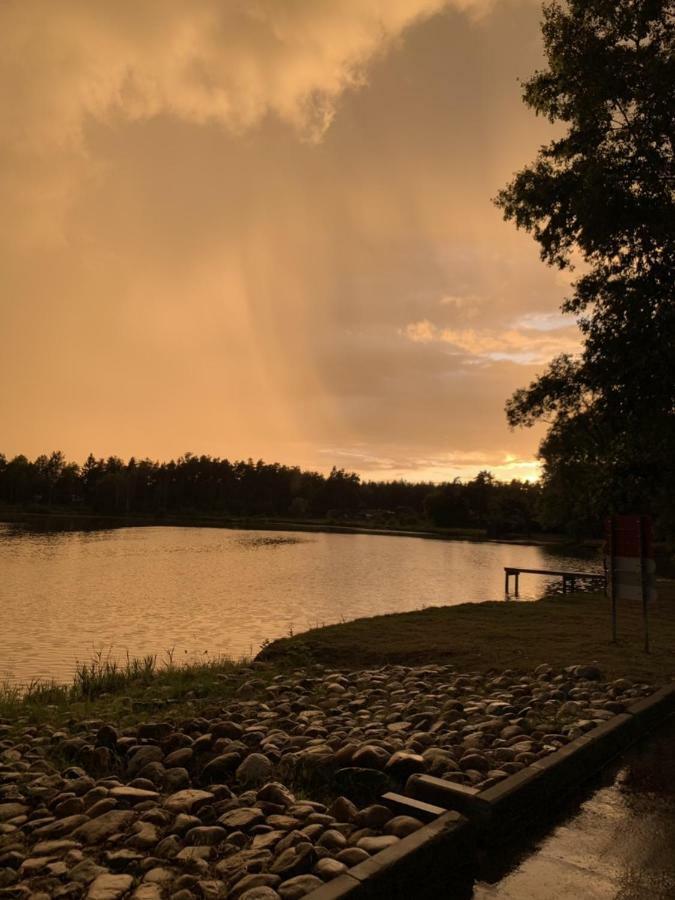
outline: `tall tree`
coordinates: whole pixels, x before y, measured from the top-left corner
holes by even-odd
[[[534,163],[520,171],[495,200],[506,217],[535,236],[545,263],[564,269],[580,258],[582,271],[562,309],[577,317],[585,341],[580,357],[561,356],[529,387],[517,391],[507,403],[507,417],[512,426],[529,426],[541,419],[551,426],[539,449],[553,514],[589,526],[606,510],[653,510],[672,525],[675,466],[675,165],[675,0],[559,0],[545,4],[542,31],[548,67],[536,73],[524,86],[524,102],[537,113],[562,126],[562,135],[541,148]]]

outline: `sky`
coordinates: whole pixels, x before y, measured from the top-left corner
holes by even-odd
[[[579,346],[575,323],[558,312],[570,276],[544,267],[533,239],[505,221],[490,200],[553,134],[553,126],[523,106],[519,82],[543,66],[539,2],[527,0],[76,0],[2,0],[0,21],[0,452],[33,456],[56,449],[81,462],[88,453],[166,459],[188,451],[232,458],[258,458],[327,471],[335,464],[375,479],[443,480],[490,469],[498,478],[534,477],[541,430],[509,431],[502,408],[512,391],[528,384],[553,356]]]

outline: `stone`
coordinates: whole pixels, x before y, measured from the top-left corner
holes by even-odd
[[[338,853],[335,858],[340,862],[344,863],[349,868],[355,866],[369,858],[370,854],[362,848],[354,847],[348,847]]]
[[[228,811],[218,819],[218,823],[228,830],[248,829],[263,822],[265,818],[261,810],[256,808],[249,808],[245,807]]]
[[[380,836],[369,836],[359,839],[356,845],[358,849],[362,849],[371,854],[375,854],[397,843],[400,839],[392,835],[382,835]]]
[[[271,874],[277,874],[286,879],[308,872],[311,868],[315,861],[315,852],[313,846],[309,843],[300,843],[281,852],[274,860],[269,870]]]
[[[131,896],[135,900],[162,900],[162,893],[159,885],[150,883],[143,883],[136,888]]]
[[[133,879],[130,875],[122,874],[113,874],[107,873],[98,876],[92,883],[87,894],[88,900],[117,900],[122,897],[132,887]]]
[[[146,745],[139,747],[127,761],[127,771],[130,777],[135,777],[149,762],[161,762],[164,758],[164,754],[160,747],[153,745]]]
[[[329,807],[328,812],[333,818],[340,822],[350,823],[356,820],[358,813],[358,809],[352,801],[345,797],[337,797]]]
[[[204,783],[208,784],[215,781],[232,774],[237,768],[241,759],[241,755],[237,752],[221,754],[212,760],[202,769],[201,778]]]
[[[324,881],[328,881],[339,876],[347,871],[347,866],[343,863],[335,859],[329,857],[319,860],[312,872]]]
[[[389,755],[386,750],[378,746],[366,744],[362,746],[353,754],[352,763],[354,767],[379,770],[384,769],[389,759]]]
[[[84,884],[88,884],[93,881],[100,875],[106,873],[106,869],[96,864],[94,860],[90,858],[86,858],[70,869],[69,878],[73,881]]]
[[[153,824],[149,822],[138,822],[134,827],[134,833],[126,841],[127,845],[138,849],[147,850],[156,846],[159,840],[159,833],[157,827]]]
[[[43,839],[50,839],[62,837],[73,832],[80,826],[82,826],[89,822],[88,816],[84,814],[79,814],[66,817],[41,826],[37,828],[33,831],[34,836]]]
[[[388,835],[393,835],[398,838],[402,838],[422,828],[424,823],[413,817],[405,815],[399,815],[389,820],[384,826],[384,832]]]
[[[421,772],[424,772],[426,767],[425,760],[421,755],[404,751],[396,751],[389,759],[385,767],[385,771],[401,781],[405,781],[410,775]]]
[[[324,882],[316,876],[312,875],[301,875],[287,880],[280,885],[278,889],[278,893],[282,900],[298,900],[320,887]]]
[[[248,874],[234,884],[229,893],[235,900],[248,891],[254,888],[263,887],[268,887],[273,888],[280,883],[281,879],[277,876],[263,873]]]
[[[209,803],[214,800],[214,796],[211,792],[197,789],[185,789],[177,792],[168,797],[164,802],[164,808],[177,813],[188,813],[195,812],[201,807]]]
[[[267,886],[258,886],[248,890],[240,896],[240,900],[280,900],[279,895],[275,890]]]
[[[284,807],[288,807],[295,803],[295,797],[284,785],[277,782],[271,782],[266,784],[257,791],[257,800],[273,803]]]
[[[356,821],[359,826],[378,829],[385,825],[394,815],[390,808],[381,804],[373,804],[361,810],[357,816]]]
[[[238,781],[244,784],[260,784],[267,781],[273,770],[273,766],[270,760],[262,754],[258,753],[252,753],[240,764],[236,770],[236,777]]]
[[[87,844],[95,844],[106,840],[115,834],[123,831],[135,820],[135,812],[120,810],[114,810],[104,814],[81,825],[73,831],[73,837]]]
[[[156,800],[159,796],[159,792],[134,787],[124,786],[111,788],[110,797],[127,802],[133,805],[148,800]]]
[[[214,846],[224,841],[227,836],[227,829],[217,826],[198,826],[190,829],[186,834],[185,839],[189,845],[197,845]]]

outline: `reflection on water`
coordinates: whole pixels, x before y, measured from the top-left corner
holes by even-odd
[[[496,600],[503,598],[505,565],[598,571],[597,561],[566,558],[540,547],[353,534],[300,533],[171,527],[135,527],[102,531],[32,533],[0,526],[0,677],[23,682],[39,677],[70,678],[75,661],[89,659],[94,651],[111,649],[114,656],[160,654],[174,647],[175,658],[225,654],[236,658],[257,653],[262,641],[325,624],[378,614],[473,601]],[[521,576],[521,599],[535,599],[548,587],[546,579],[536,576]]]

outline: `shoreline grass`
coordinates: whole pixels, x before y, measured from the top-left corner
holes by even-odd
[[[18,685],[8,682],[0,683],[0,718],[11,722],[23,717],[32,721],[58,721],[101,716],[111,716],[129,723],[155,709],[170,707],[177,710],[191,708],[196,703],[226,696],[250,674],[251,660],[236,661],[225,657],[176,664],[169,650],[162,662],[154,654],[139,658],[127,657],[123,662],[97,652],[88,662],[77,662],[71,683],[61,683],[51,680],[36,680],[26,685]]]
[[[348,623],[327,626],[272,642],[259,653],[257,659],[274,663],[317,662],[338,668],[376,667],[392,663],[415,665],[438,663],[450,664],[463,671],[518,670],[532,669],[544,663],[560,668],[581,663],[597,663],[608,677],[627,677],[660,683],[675,679],[675,582],[658,583],[660,598],[650,611],[651,653],[643,651],[642,609],[639,603],[620,603],[618,611],[618,641],[612,644],[610,601],[602,594],[589,592],[548,596],[534,602],[500,601],[428,608],[423,610],[358,619]]]
[[[232,697],[244,683],[264,685],[281,671],[318,664],[340,669],[376,668],[393,663],[412,665],[448,663],[460,671],[481,672],[511,669],[525,671],[545,662],[557,668],[583,663],[597,663],[608,678],[625,677],[661,684],[675,679],[675,581],[658,583],[660,598],[650,611],[652,653],[645,654],[642,647],[642,620],[640,604],[619,604],[617,644],[611,642],[610,602],[600,593],[583,593],[549,596],[535,602],[507,601],[472,603],[371,617],[317,628],[271,642],[252,660],[237,661],[224,657],[176,664],[169,650],[162,661],[155,655],[118,661],[99,653],[87,662],[77,664],[71,684],[37,680],[25,687],[0,683],[0,718],[7,723],[21,720],[58,722],[90,718],[107,718],[128,725],[161,711],[179,715]],[[250,698],[257,696],[253,687]]]

